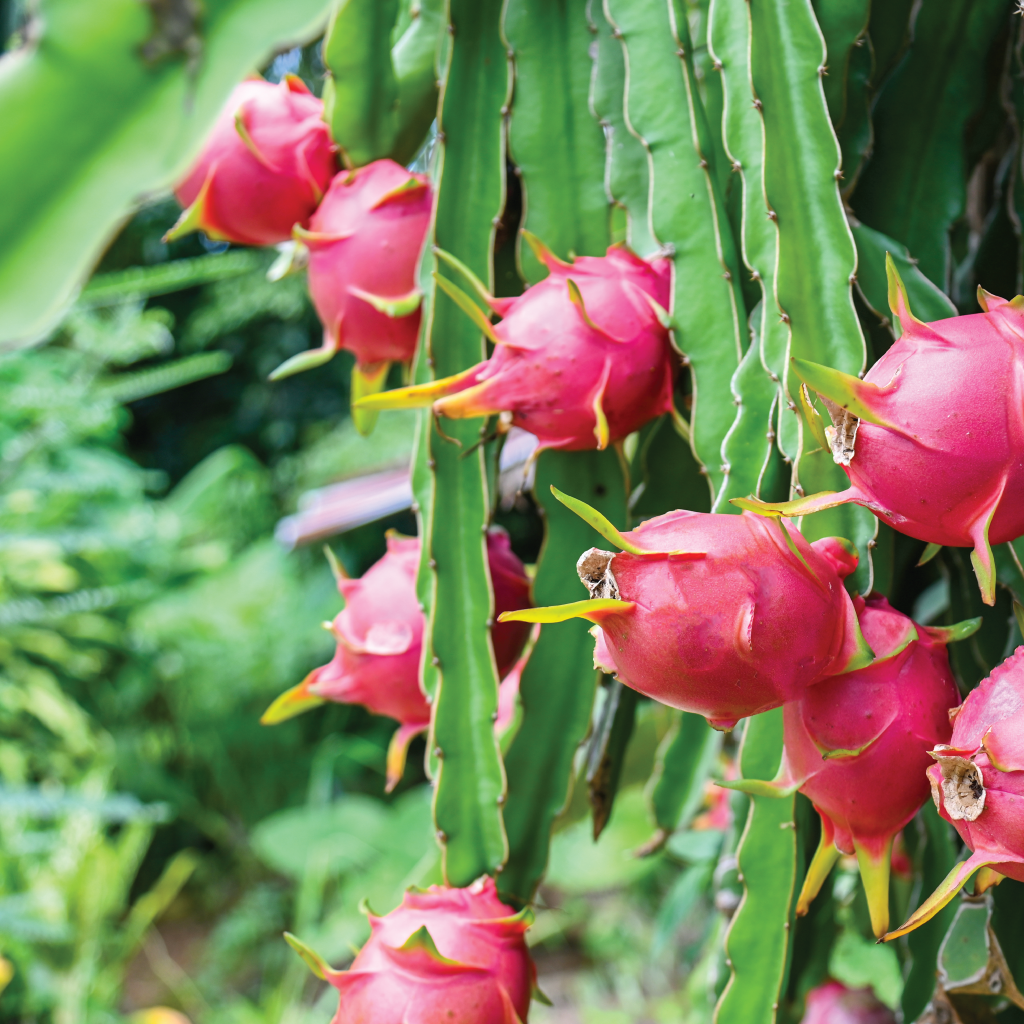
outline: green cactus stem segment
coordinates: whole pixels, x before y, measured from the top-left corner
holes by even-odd
[[[563,622],[573,618],[583,618],[598,624],[607,615],[631,611],[636,605],[632,602],[606,598],[584,600],[556,606],[523,609],[501,613],[498,618],[499,623],[516,621],[547,624]]]
[[[821,832],[819,844],[808,868],[797,902],[795,911],[798,916],[805,916],[808,912],[810,905],[819,893],[824,882],[842,855],[834,843],[834,826],[828,818],[821,817]]]
[[[984,867],[998,862],[998,857],[986,852],[976,852],[966,860],[956,864],[936,890],[896,929],[883,935],[880,941],[888,942],[907,934],[926,923],[938,914],[957,894],[976,871]]]

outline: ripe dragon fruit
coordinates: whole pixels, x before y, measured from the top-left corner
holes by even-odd
[[[806,999],[806,1010],[800,1024],[896,1024],[896,1018],[892,1011],[877,999],[870,988],[850,989],[836,981],[830,981],[808,992]]]
[[[326,362],[341,348],[352,352],[356,358],[352,392],[353,402],[383,388],[391,362],[409,362],[413,357],[419,332],[421,294],[416,284],[416,268],[430,220],[432,191],[426,176],[411,173],[390,159],[380,159],[356,170],[336,175],[307,229],[298,228],[294,235],[308,250],[308,280],[312,299],[324,328],[323,347],[296,355],[272,373],[274,380]],[[354,409],[357,425],[367,431],[374,418]]]
[[[642,260],[623,246],[611,246],[604,257],[578,257],[573,264],[564,263],[524,231],[551,274],[515,299],[494,299],[464,266],[445,254],[438,254],[463,272],[492,311],[504,318],[494,327],[470,297],[440,276],[438,284],[468,312],[496,346],[491,358],[463,372],[441,380],[368,397],[358,405],[375,410],[433,405],[434,412],[455,419],[503,413],[507,421],[539,437],[539,447],[571,450],[602,449],[625,438],[649,420],[665,412],[675,413],[671,395],[679,360],[671,348],[664,307],[669,302],[671,263],[668,259]]]
[[[988,868],[986,884],[992,884],[994,873],[1024,882],[1024,645],[999,666],[970,693],[962,705],[950,713],[953,720],[952,736],[948,744],[936,745],[930,754],[936,761],[927,771],[933,798],[941,816],[953,824],[972,855],[954,867],[933,894],[929,896],[901,927],[885,936],[887,940],[903,935],[931,919],[952,899],[976,870]]]
[[[861,380],[817,364],[793,359],[794,368],[807,385],[822,396],[835,424],[827,432],[834,459],[847,473],[852,486],[841,492],[826,492],[775,505],[735,498],[736,505],[766,514],[801,515],[848,502],[860,503],[902,533],[936,545],[973,547],[972,559],[985,603],[995,604],[995,574],[991,546],[1024,535],[1024,421],[1017,413],[1024,401],[1024,296],[1007,301],[979,289],[979,302],[984,312],[925,324],[914,317],[891,258],[887,258],[890,306],[902,325],[903,335]]]
[[[624,535],[592,508],[552,488],[553,494],[620,549],[618,554],[593,548],[582,555],[576,568],[592,599],[561,606],[506,613],[498,621],[557,622],[580,616],[595,623],[595,664],[633,688],[667,705],[704,715],[715,728],[729,729],[740,719],[798,698],[807,686],[827,676],[866,664],[872,656],[858,628],[854,606],[840,579],[855,568],[857,558],[836,537],[810,543],[783,522],[749,514],[739,516],[676,511],[650,520]]]
[[[876,937],[884,934],[888,927],[890,855],[894,839],[929,796],[925,771],[931,762],[927,751],[950,738],[949,709],[959,704],[960,697],[949,667],[945,644],[971,634],[981,624],[978,618],[950,627],[924,628],[890,606],[884,597],[873,595],[867,599],[854,598],[862,633],[877,657],[869,666],[819,682],[784,709],[784,759],[777,784],[785,793],[798,789],[812,801],[821,818],[821,842],[810,865],[796,911],[803,915],[841,854],[856,855]],[[737,783],[738,787],[759,793],[759,787]]]
[[[338,643],[333,661],[311,672],[302,682],[279,696],[262,716],[262,724],[276,724],[328,701],[360,704],[373,713],[395,718],[401,724],[392,739],[387,756],[387,788],[390,792],[402,777],[409,741],[430,726],[430,708],[419,682],[424,617],[414,588],[420,559],[420,539],[388,535],[386,554],[359,579],[346,579],[338,572],[337,585],[346,605],[329,626]],[[530,584],[520,560],[512,553],[507,532],[494,528],[487,533],[487,547],[496,611],[524,608],[530,605]],[[492,638],[499,679],[511,672],[531,628],[526,624],[494,626]],[[518,677],[510,684],[518,688]]]
[[[399,907],[381,918],[369,912],[371,935],[347,971],[335,971],[292,935],[285,936],[316,974],[340,991],[340,1004],[331,1024],[525,1024],[532,994],[536,991],[536,970],[523,937],[533,918],[529,909],[517,913],[499,899],[493,878],[485,877],[463,889],[438,886],[406,892]]]
[[[244,81],[234,89],[194,167],[174,191],[185,210],[164,239],[169,240],[200,229],[213,239],[258,246],[277,244],[291,238],[295,224],[305,225],[322,198],[337,168],[335,149],[327,127],[322,120],[322,104],[296,76],[288,75],[277,85],[258,79]]]

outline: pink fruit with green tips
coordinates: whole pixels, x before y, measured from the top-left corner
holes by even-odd
[[[195,165],[174,192],[185,210],[166,238],[172,239],[198,229],[214,239],[256,246],[270,245],[290,240],[295,224],[305,226],[323,196],[337,168],[336,151],[322,117],[323,103],[310,93],[299,77],[290,75],[276,85],[257,78],[237,85],[216,123]]]
[[[903,335],[861,379],[816,364],[794,359],[794,371],[825,400],[835,425],[827,431],[834,458],[849,476],[851,487],[839,493],[826,492],[771,506],[742,498],[735,503],[768,514],[800,515],[847,502],[862,504],[902,533],[936,545],[974,548],[972,558],[985,603],[994,604],[995,573],[991,547],[1024,534],[1024,420],[1018,412],[1024,405],[1024,296],[1009,301],[978,291],[983,312],[924,324],[910,312],[904,287],[888,259],[890,306],[901,323]]]
[[[469,313],[496,346],[489,359],[457,375],[434,382],[373,396],[360,404],[368,410],[432,405],[437,414],[456,419],[496,414],[539,437],[540,447],[570,450],[601,449],[624,438],[654,417],[673,410],[672,391],[679,360],[670,345],[665,308],[670,302],[671,261],[664,259],[642,260],[624,247],[612,246],[604,257],[579,257],[571,264],[560,261],[533,239],[537,253],[550,270],[549,276],[515,299],[494,299],[458,262],[444,256],[473,281],[476,295],[503,319],[494,326],[471,298],[442,277],[438,284]]]
[[[264,724],[275,724],[329,701],[361,705],[373,713],[391,717],[400,723],[388,751],[387,784],[390,791],[401,778],[409,741],[430,726],[430,707],[420,686],[419,673],[425,622],[415,589],[421,549],[419,538],[388,537],[386,554],[358,579],[347,579],[339,573],[337,583],[346,605],[329,626],[337,642],[336,654],[330,663],[312,671],[302,682],[279,696],[261,718]],[[520,561],[511,550],[507,533],[499,529],[489,530],[486,540],[496,612],[530,607],[530,582]],[[529,624],[513,623],[493,627],[492,640],[499,679],[510,673],[529,634]],[[518,687],[518,677],[510,685]]]
[[[927,770],[934,801],[942,817],[953,824],[972,856],[955,866],[934,893],[930,895],[902,926],[885,938],[894,938],[918,927],[939,912],[979,868],[1024,882],[1024,647],[1020,647],[973,690],[954,715],[950,743],[936,746],[930,753],[935,762]]]
[[[950,738],[949,712],[960,700],[949,666],[945,643],[976,630],[980,619],[949,628],[923,628],[890,606],[883,596],[855,599],[862,632],[876,659],[864,668],[827,679],[809,688],[784,710],[785,756],[779,785],[798,789],[812,801],[821,818],[822,836],[797,905],[797,914],[804,914],[840,854],[856,855],[876,936],[884,935],[888,927],[890,855],[894,838],[928,798],[926,771],[931,760],[927,751]]]
[[[371,935],[347,971],[334,971],[292,936],[286,936],[316,973],[340,992],[340,1004],[331,1024],[524,1024],[537,977],[524,937],[531,920],[529,910],[517,913],[499,899],[493,878],[486,877],[463,889],[435,886],[423,891],[407,890],[399,907],[381,918],[369,912]]]
[[[274,380],[328,361],[341,348],[355,355],[352,401],[383,388],[391,362],[409,363],[415,352],[421,318],[416,271],[431,215],[432,191],[426,175],[411,173],[390,159],[381,159],[349,172],[338,173],[305,230],[296,229],[296,238],[308,251],[308,280],[311,297],[324,329],[322,348],[294,356],[273,373]]]
[[[739,516],[676,511],[650,520],[629,533],[621,534],[589,506],[554,492],[621,550],[617,553],[592,548],[582,555],[576,568],[592,599],[549,609],[533,609],[504,616],[503,621],[514,619],[549,623],[580,616],[595,623],[595,664],[635,689],[673,707],[703,715],[717,728],[731,728],[738,720],[798,698],[807,687],[828,676],[868,662],[870,654],[859,633],[854,606],[841,581],[857,564],[856,556],[834,537],[809,544],[792,525],[748,513]]]

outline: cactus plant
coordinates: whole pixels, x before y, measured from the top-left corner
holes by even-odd
[[[258,0],[210,0],[203,6],[103,0],[95,34],[69,32],[69,0],[44,0],[40,34],[0,64],[0,103],[13,112],[49,96],[42,129],[17,118],[7,137],[25,148],[6,181],[0,295],[5,340],[32,340],[73,292],[132,196],[180,177],[233,89],[239,89],[180,196],[191,205],[181,225],[244,244],[272,244],[293,233],[325,331],[324,345],[285,362],[276,379],[351,350],[353,418],[365,433],[381,409],[419,408],[411,476],[419,538],[398,542],[364,580],[340,582],[349,605],[334,623],[339,656],[282,699],[270,718],[320,698],[354,700],[401,721],[389,783],[412,732],[428,729],[425,764],[445,885],[372,922],[373,935],[348,973],[315,967],[344,993],[338,1020],[434,1019],[444,999],[467,1020],[526,1021],[533,976],[521,937],[547,863],[553,827],[577,780],[577,751],[594,723],[587,761],[609,761],[593,831],[608,821],[639,698],[623,685],[676,708],[649,790],[655,835],[639,852],[653,856],[689,825],[723,745],[736,764],[733,836],[713,885],[734,881],[702,954],[719,1024],[768,1024],[841,1012],[884,1019],[876,1003],[825,978],[844,953],[835,935],[883,936],[891,903],[907,921],[882,956],[899,959],[904,1020],[916,1019],[930,998],[950,900],[980,866],[976,892],[1020,884],[1020,651],[969,691],[1022,638],[1020,351],[1024,298],[1007,299],[1022,276],[1024,66],[1012,0],[952,0],[947,5],[871,0],[340,0],[270,14]],[[534,609],[495,618],[528,603],[523,576],[493,533],[502,449],[524,430],[535,437],[522,479],[545,537],[532,578]],[[259,55],[326,13],[324,108],[294,83],[242,82]],[[86,85],[100,53],[121,74],[96,75],[108,103],[138,93],[138,114],[98,131]],[[961,606],[982,622],[951,667],[943,650]],[[253,96],[268,96],[302,117],[257,126]],[[499,680],[519,655],[528,621],[540,632],[499,703]],[[902,828],[904,876],[889,886],[887,845]],[[985,609],[967,588],[961,547],[971,549]],[[844,853],[859,856],[863,884],[846,864],[834,885],[825,875]],[[28,173],[60,139],[61,172]],[[377,676],[383,658],[401,679],[386,695]],[[864,815],[862,786],[878,790],[881,810]],[[404,364],[402,386],[385,391],[390,364]],[[145,148],[172,106],[175,114],[152,153]],[[922,810],[930,778],[939,814]],[[957,864],[955,835],[973,852]],[[369,664],[372,687],[352,683]],[[976,284],[983,312],[966,307]]]

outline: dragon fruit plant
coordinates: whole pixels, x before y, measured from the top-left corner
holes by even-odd
[[[862,634],[875,653],[875,660],[865,668],[832,677],[810,688],[784,709],[785,751],[780,777],[771,784],[778,793],[798,790],[811,800],[821,819],[821,841],[808,869],[796,906],[796,914],[804,915],[841,854],[856,856],[876,938],[888,931],[890,856],[895,836],[904,828],[928,797],[928,751],[950,737],[949,711],[961,701],[948,664],[945,643],[971,635],[981,623],[976,619],[951,627],[921,627],[877,595],[855,601]],[[724,783],[731,787],[763,792],[755,783]]]
[[[885,937],[891,940],[922,925],[937,914],[960,890],[974,873],[987,868],[999,875],[1024,882],[1024,686],[1024,647],[1020,647],[973,690],[960,707],[951,711],[952,737],[948,743],[935,744],[929,755],[935,760],[927,772],[933,799],[941,816],[953,825],[972,855],[954,867],[938,888],[916,909],[905,924]]]
[[[570,263],[560,260],[537,240],[526,236],[550,275],[516,299],[496,299],[475,279],[475,292],[502,321],[494,326],[469,296],[443,278],[438,279],[495,344],[491,358],[450,377],[361,399],[355,407],[371,410],[432,406],[435,413],[455,420],[502,413],[509,423],[532,433],[540,440],[539,449],[600,450],[619,442],[654,417],[674,411],[673,388],[678,362],[663,322],[669,298],[671,263],[666,259],[642,260],[625,247],[613,245],[603,257],[581,257]]]
[[[409,889],[398,907],[383,917],[368,911],[371,935],[347,970],[333,970],[293,936],[286,936],[317,976],[329,982],[340,994],[339,1008],[331,1024],[403,1024],[443,1022],[456,1024],[521,1024],[526,1021],[531,996],[536,989],[536,970],[523,937],[533,918],[529,909],[517,912],[499,899],[493,878],[485,877],[465,888],[449,888],[435,885],[426,890]]]
[[[740,507],[798,516],[849,502],[860,503],[902,533],[937,546],[973,547],[972,559],[984,602],[994,605],[996,581],[992,547],[1024,535],[1024,419],[1010,412],[1024,405],[1024,296],[1008,301],[978,288],[982,312],[925,324],[911,313],[908,296],[890,255],[886,257],[889,303],[903,334],[862,379],[804,360],[794,359],[794,370],[825,402],[834,424],[826,430],[834,461],[847,473],[851,487],[839,493],[824,492],[772,506],[733,499]]]
[[[338,643],[333,661],[310,672],[302,682],[280,695],[263,714],[262,722],[271,726],[329,701],[360,704],[375,714],[385,715],[400,722],[387,752],[387,790],[392,790],[402,778],[409,741],[430,726],[430,706],[419,682],[424,620],[415,589],[421,550],[420,539],[389,535],[386,553],[359,579],[347,579],[336,562],[331,562],[345,607],[328,626]],[[529,607],[530,585],[521,563],[511,550],[507,532],[493,528],[486,539],[496,612]],[[511,673],[529,633],[528,624],[495,625],[491,638],[499,677],[508,676],[512,689],[518,688],[518,675]],[[511,712],[507,706],[505,718],[496,724],[506,727]]]
[[[1006,301],[1024,272],[1021,181],[1024,64],[1014,0],[843,3],[838,0],[374,0],[201,3],[96,4],[82,33],[66,0],[44,0],[1,57],[0,350],[37,341],[54,327],[135,199],[175,185],[186,212],[169,237],[194,229],[243,245],[291,244],[323,326],[323,343],[283,364],[276,378],[351,351],[354,424],[365,432],[380,409],[418,408],[410,474],[421,541],[392,539],[387,556],[358,580],[342,580],[336,656],[271,706],[271,721],[326,700],[354,701],[399,722],[388,764],[393,785],[411,734],[430,726],[425,762],[443,885],[380,918],[349,972],[321,971],[343,992],[337,1022],[525,1022],[533,975],[521,936],[547,867],[553,833],[580,769],[625,759],[640,692],[673,708],[647,793],[658,851],[689,827],[719,754],[735,759],[738,788],[714,820],[736,813],[716,879],[735,879],[699,954],[716,991],[692,1015],[724,1024],[798,1020],[808,991],[808,1022],[885,1015],[824,978],[838,934],[883,932],[888,845],[897,832],[906,848],[892,906],[915,932],[879,951],[903,982],[898,1019],[917,1022],[933,994],[952,898],[976,868],[996,933],[1023,913],[1022,653],[996,666],[1019,639],[1008,597],[1023,605],[1024,464],[1024,297]],[[325,20],[326,108],[293,77],[275,85],[244,77]],[[139,296],[224,275],[233,259],[210,256],[106,280],[83,293],[83,305],[130,285]],[[501,515],[528,516],[544,537],[530,579],[491,526]],[[853,852],[865,880],[847,902],[815,896],[837,856]],[[982,612],[982,628],[947,658],[948,623]],[[615,813],[617,774],[606,772],[595,822]],[[531,621],[540,626],[526,663],[516,662]],[[823,844],[813,850],[812,803],[821,815]],[[383,391],[397,362],[408,386]]]
[[[871,652],[859,629],[853,604],[841,580],[857,566],[857,555],[835,537],[809,543],[785,522],[752,515],[729,516],[677,511],[651,519],[627,534],[618,531],[592,508],[556,491],[556,497],[596,527],[619,551],[615,553],[593,548],[580,555],[576,570],[592,599],[561,606],[505,612],[499,622],[525,621],[554,623],[578,616],[594,623],[594,665],[633,688],[672,707],[705,716],[714,728],[732,730],[738,720],[800,698],[808,686],[871,661]]]
[[[271,245],[289,240],[296,225],[305,226],[326,192],[337,168],[336,149],[322,119],[323,105],[296,75],[288,75],[277,85],[258,79],[244,81],[234,89],[194,166],[174,191],[185,211],[164,238],[168,241],[198,229],[213,239],[255,246]]]
[[[413,356],[420,327],[420,292],[415,282],[416,266],[430,219],[432,192],[426,176],[411,173],[390,159],[383,159],[335,176],[307,228],[302,223],[295,228],[295,238],[308,252],[308,279],[311,296],[324,328],[323,347],[295,355],[272,374],[274,380],[328,361],[340,348],[351,352],[356,356],[352,392],[353,401],[383,388],[391,362],[409,363]],[[368,430],[371,423],[357,414],[357,423]]]

